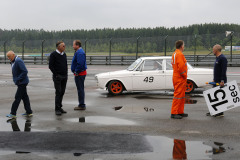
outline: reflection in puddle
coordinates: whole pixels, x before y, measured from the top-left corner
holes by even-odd
[[[124,106],[116,106],[118,107],[114,107],[115,111],[121,110],[123,107]]]
[[[173,154],[173,159],[187,159],[186,146],[185,141],[183,140],[174,139]],[[213,155],[216,154],[224,153],[226,150],[226,148],[225,148],[223,143],[215,142],[211,143],[211,142],[206,143],[204,142],[201,144],[210,146],[213,148],[211,149],[206,149],[205,154],[207,154],[207,155],[212,153]],[[228,147],[229,150],[233,150],[232,148]],[[189,143],[191,143],[190,141]]]
[[[98,116],[89,116],[85,117],[81,117],[78,119],[75,118],[69,119],[66,120],[72,122],[89,123],[103,125],[136,125],[136,123],[132,121],[118,118],[114,117]]]
[[[11,119],[9,119],[8,118],[7,123],[10,123],[12,127],[12,129],[15,133],[15,131],[20,131],[20,129],[17,123],[17,119],[15,118]],[[31,118],[27,118],[25,122],[24,132],[30,132],[31,130]],[[32,152],[19,151],[16,151],[16,154],[27,154]]]
[[[225,146],[224,144],[219,142],[214,142],[210,141],[208,142],[203,142],[203,144],[208,145],[212,147],[212,149],[208,150],[206,150],[206,153],[212,153],[214,156],[214,154],[218,154],[226,152],[226,150],[233,150],[233,148]]]
[[[85,117],[80,117],[79,120],[79,122],[85,122]]]
[[[193,100],[188,98],[185,98],[185,104],[196,104],[197,102],[197,100]]]
[[[81,156],[83,154],[81,153],[73,153],[74,156]]]
[[[119,95],[114,95],[107,93],[101,93],[102,96],[107,98],[110,97],[122,97],[126,96],[137,95],[145,93],[146,92],[127,92],[123,93]]]
[[[161,156],[161,159],[172,159],[176,160],[183,159],[212,159],[215,154],[225,154],[223,153],[229,151],[233,150],[232,148],[228,147],[222,143],[208,141],[210,142],[192,141],[188,141],[177,139],[173,139],[165,137],[159,136],[147,136],[150,143],[153,146],[154,150],[153,154],[146,155],[142,155],[143,159],[148,156],[151,155],[152,160],[158,159],[157,157]]]
[[[123,112],[132,113],[137,113],[150,112],[154,112],[154,108],[148,107],[134,106],[136,107],[132,106],[117,106],[113,108],[115,111]]]
[[[195,95],[186,95],[185,98],[185,104],[196,104],[197,102],[197,100],[194,100],[191,98],[197,96]]]
[[[20,129],[17,123],[17,119],[13,118],[14,119],[9,119],[8,118],[7,123],[10,123],[12,127],[12,130],[15,131],[20,131]],[[30,119],[26,119],[24,130],[24,132],[30,132],[31,130],[31,119],[29,118]]]
[[[174,139],[173,154],[173,159],[182,159],[180,160],[184,159],[187,159],[186,149],[186,145],[184,140],[182,140]]]
[[[16,154],[28,154],[32,152],[26,152],[20,151],[16,151]]]

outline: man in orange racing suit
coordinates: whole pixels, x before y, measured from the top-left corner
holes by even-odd
[[[173,53],[172,58],[173,76],[174,95],[172,105],[171,114],[171,118],[176,119],[181,119],[188,116],[188,114],[184,113],[185,94],[187,79],[187,62],[182,52],[184,51],[184,41],[180,40],[177,40],[175,46],[176,44],[176,51]]]

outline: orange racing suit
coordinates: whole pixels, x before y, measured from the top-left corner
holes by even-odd
[[[187,79],[187,62],[182,52],[178,49],[176,49],[172,56],[173,77],[174,95],[172,105],[171,114],[183,114],[184,112],[185,95]]]

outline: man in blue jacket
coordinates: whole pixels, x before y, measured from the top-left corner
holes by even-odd
[[[18,57],[17,57],[13,51],[9,51],[7,54],[8,59],[11,61],[12,70],[13,80],[15,84],[18,88],[15,96],[15,100],[12,105],[11,112],[10,114],[6,115],[6,117],[11,118],[16,118],[16,113],[18,108],[21,101],[22,100],[23,100],[25,111],[26,109],[26,113],[22,114],[24,116],[28,116],[28,117],[32,116],[32,112],[29,99],[27,92],[27,88],[26,88],[29,82],[28,75],[27,77],[28,72],[23,61]]]
[[[71,70],[74,74],[75,78],[75,81],[78,93],[78,99],[79,103],[77,107],[74,108],[74,110],[85,110],[86,108],[85,101],[85,97],[84,84],[85,78],[87,74],[86,70],[87,68],[86,59],[86,55],[83,49],[82,49],[80,40],[76,40],[74,41],[73,42],[73,48],[75,51],[74,57],[73,57],[71,66]]]

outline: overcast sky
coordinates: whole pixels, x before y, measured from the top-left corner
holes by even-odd
[[[0,0],[0,29],[35,29],[54,30],[77,29],[113,28],[125,28],[162,27],[160,26],[169,27],[174,27],[187,26],[192,24],[209,23],[231,23],[240,24],[240,0]]]

